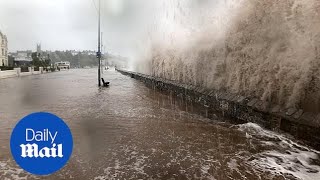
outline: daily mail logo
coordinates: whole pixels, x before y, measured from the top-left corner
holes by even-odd
[[[29,172],[36,175],[49,175],[61,169],[68,161],[72,153],[73,145],[73,141],[71,131],[65,122],[59,117],[49,113],[34,113],[27,116],[20,120],[12,132],[10,142],[11,152],[15,160],[20,167]]]
[[[26,130],[26,142],[34,142],[32,141],[40,142],[44,141],[51,142],[52,146],[50,147],[44,147],[40,149],[39,148],[38,144],[35,143],[31,144],[30,143],[26,144],[22,144],[20,145],[21,149],[21,156],[25,158],[27,157],[31,158],[35,157],[36,158],[40,157],[41,158],[47,157],[48,158],[52,157],[55,158],[57,157],[62,158],[63,156],[63,144],[58,144],[54,143],[56,138],[58,134],[58,130],[54,133],[53,133],[48,129],[44,129],[42,133],[42,131],[36,131],[32,129],[28,128]]]

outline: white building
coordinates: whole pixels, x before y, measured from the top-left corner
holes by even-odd
[[[0,66],[8,66],[8,45],[7,36],[3,34],[2,33],[0,30]]]
[[[32,56],[31,58],[32,51],[28,50],[30,51],[17,51],[16,55],[15,56],[15,61],[19,61],[30,62],[32,61]]]

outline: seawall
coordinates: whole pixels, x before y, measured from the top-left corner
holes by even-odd
[[[188,85],[179,83],[165,79],[153,77],[148,75],[117,69],[118,72],[143,82],[149,87],[165,92],[172,93],[179,97],[197,104],[203,107],[206,111],[208,119],[214,117],[214,113],[219,112],[225,117],[231,118],[239,122],[245,123],[246,122],[251,122],[259,124],[268,129],[286,132],[292,135],[296,138],[302,140],[307,144],[320,151],[320,113],[305,112],[301,109],[281,109],[279,106],[264,102],[255,98],[249,98],[242,96],[225,92],[202,88],[191,85]]]

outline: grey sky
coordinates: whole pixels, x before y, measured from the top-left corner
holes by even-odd
[[[82,50],[87,49],[95,50],[97,45],[97,13],[92,0],[0,0],[0,30],[8,36],[9,46],[10,51],[29,49],[35,50],[36,43],[41,42],[43,49],[50,50],[55,50],[78,49]],[[132,48],[144,32],[146,25],[150,22],[148,16],[152,11],[151,2],[144,0],[129,1],[123,0],[101,0],[102,4],[102,30],[104,33],[104,42],[106,46],[106,50],[118,54],[130,55]],[[94,0],[97,7],[98,5],[98,0]]]
[[[212,19],[211,14],[218,11],[216,7],[218,2],[226,2],[222,0],[151,0],[101,0],[102,4],[102,31],[104,32],[103,39],[106,51],[130,57],[135,56],[144,51],[148,51],[148,41],[150,37],[162,40],[166,43],[172,41],[172,39],[188,39],[193,33],[205,25],[212,23]],[[98,0],[0,0],[0,30],[8,36],[9,47],[9,51],[24,50],[28,49],[35,50],[37,42],[41,42],[43,50],[97,50],[97,13],[93,1],[98,7]]]

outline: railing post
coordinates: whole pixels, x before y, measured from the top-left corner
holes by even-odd
[[[16,73],[18,77],[20,77],[21,69],[22,68],[14,68],[15,71],[16,69]]]

